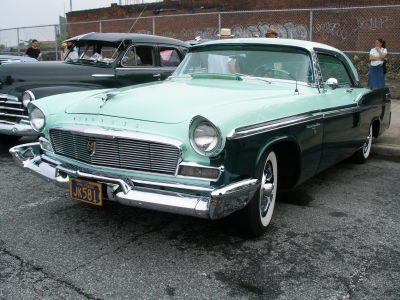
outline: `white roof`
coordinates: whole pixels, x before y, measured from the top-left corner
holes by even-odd
[[[232,39],[227,39],[214,41],[210,41],[196,46],[200,46],[214,44],[256,44],[275,45],[292,46],[304,48],[310,50],[314,48],[319,48],[336,51],[340,52],[340,50],[325,44],[314,42],[303,40],[290,39],[272,38],[234,38]]]

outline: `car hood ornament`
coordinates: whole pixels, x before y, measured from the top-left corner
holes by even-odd
[[[103,94],[100,94],[100,99],[101,97],[102,102],[100,106],[101,109],[104,106],[108,100],[120,94],[120,92],[113,91],[115,92],[107,92]]]

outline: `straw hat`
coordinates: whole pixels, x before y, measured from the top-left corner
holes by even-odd
[[[220,33],[221,34],[216,35],[220,38],[231,38],[235,36],[231,34],[231,29],[227,28],[221,28]]]
[[[278,37],[277,29],[274,27],[272,27],[268,29],[265,36],[268,37],[271,35],[275,35],[273,36]]]

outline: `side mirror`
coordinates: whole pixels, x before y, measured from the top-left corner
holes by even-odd
[[[338,80],[335,78],[330,78],[326,81],[326,85],[332,89],[333,90],[335,90],[338,86]]]

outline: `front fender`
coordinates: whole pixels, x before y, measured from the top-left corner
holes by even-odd
[[[35,98],[35,100],[54,95],[68,93],[83,91],[98,89],[101,89],[105,87],[103,87],[98,86],[81,85],[77,86],[59,86],[41,87],[29,89],[33,94]]]

